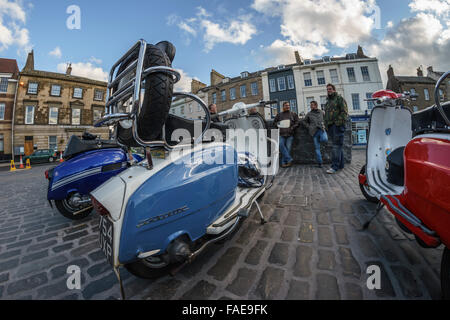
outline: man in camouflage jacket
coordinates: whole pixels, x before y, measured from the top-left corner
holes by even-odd
[[[325,113],[324,122],[332,142],[332,163],[331,168],[326,173],[333,174],[344,168],[345,161],[343,152],[344,136],[345,128],[348,117],[348,109],[347,104],[344,98],[336,92],[335,86],[331,84],[327,84],[327,91],[328,95],[325,107]]]

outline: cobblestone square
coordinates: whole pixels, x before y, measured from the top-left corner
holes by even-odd
[[[336,175],[327,175],[324,169],[303,165],[280,170],[273,186],[260,200],[262,210],[269,222],[261,226],[256,208],[230,240],[212,246],[191,264],[172,277],[168,276],[155,280],[142,280],[121,269],[127,299],[240,299],[244,300],[277,299],[437,299],[441,297],[439,275],[442,249],[422,249],[412,236],[401,231],[390,214],[384,209],[366,231],[360,231],[362,224],[374,213],[375,205],[367,202],[360,192],[357,176],[365,160],[365,150],[353,150],[352,164]],[[46,199],[47,185],[43,172],[50,166],[34,166],[32,170],[14,172],[0,171],[0,299],[120,299],[120,289],[115,275],[99,249],[98,234],[98,216],[95,212],[83,221],[75,222],[66,219],[50,207]],[[65,272],[70,264],[81,267],[81,290],[69,290],[65,284],[69,275]],[[381,290],[369,290],[365,284],[369,275],[365,272],[370,265],[380,266],[381,274]]]

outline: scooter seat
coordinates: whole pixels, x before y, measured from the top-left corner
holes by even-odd
[[[69,141],[67,146],[63,154],[63,159],[67,160],[81,153],[93,150],[96,150],[108,148],[121,148],[115,141],[109,140],[83,140],[76,136],[72,136]]]
[[[178,144],[178,140],[172,140],[172,138],[176,138],[178,137],[173,137],[173,133],[178,129],[184,129],[188,131],[191,137],[194,137],[194,126],[195,120],[191,119],[188,119],[176,116],[170,113],[165,123],[165,132],[166,142],[170,145],[174,145]],[[210,129],[215,129],[220,130],[224,139],[225,139],[226,135],[226,129],[228,129],[228,126],[222,123],[214,122],[210,122]],[[206,121],[202,121],[202,132],[206,126]],[[203,140],[203,142],[211,142],[207,140]],[[195,140],[194,138],[192,142]]]
[[[446,123],[435,105],[434,105],[426,109],[415,112],[412,116],[412,128],[414,135],[417,135],[429,132],[450,132],[449,128],[446,127]],[[450,118],[450,102],[446,102],[441,105],[447,117]]]

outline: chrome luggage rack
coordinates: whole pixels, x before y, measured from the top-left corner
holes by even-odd
[[[147,42],[141,38],[138,42],[113,65],[109,74],[107,90],[107,96],[105,108],[105,116],[94,122],[94,127],[109,126],[116,126],[120,121],[132,120],[132,131],[135,141],[141,146],[146,148],[164,147],[167,151],[175,147],[170,145],[165,141],[145,141],[139,137],[137,129],[137,120],[142,108],[143,100],[141,97],[141,88],[142,82],[150,73],[166,73],[170,75],[174,78],[174,83],[177,83],[181,78],[180,73],[173,68],[165,66],[160,66],[150,67],[144,70],[144,62],[147,46]],[[209,127],[210,123],[210,114],[204,102],[197,96],[189,93],[179,92],[173,92],[173,96],[186,96],[194,100],[200,104],[205,111],[207,124],[205,129],[195,142],[197,144],[199,138],[200,142],[204,134]],[[120,73],[116,74],[116,69],[136,52],[139,52],[138,58],[135,60]],[[131,112],[121,113],[118,109],[120,104],[124,105],[131,97]],[[127,78],[132,78],[114,91],[114,87],[119,85],[120,81]],[[116,129],[114,139],[117,140],[117,131]],[[134,73],[135,71],[135,77],[130,77]]]

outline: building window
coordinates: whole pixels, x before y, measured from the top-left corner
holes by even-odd
[[[311,102],[314,101],[314,97],[307,97],[306,100],[306,108],[307,112],[311,111]]]
[[[57,151],[57,136],[49,136],[48,142],[49,146],[49,149]]]
[[[367,106],[368,110],[372,110],[374,106],[374,105],[373,101],[367,101]],[[372,94],[374,93],[366,93],[366,99],[370,99],[372,98]]]
[[[318,85],[324,85],[326,84],[325,80],[324,71],[320,70],[322,71],[317,71],[317,77]]]
[[[298,111],[296,99],[292,99],[291,101],[290,99],[290,105],[291,111],[297,114],[298,114]]]
[[[425,100],[429,101],[430,99],[429,90],[425,88],[424,90],[424,94]]]
[[[241,78],[245,78],[248,77],[249,73],[248,75],[248,72],[242,72],[241,74]]]
[[[49,110],[49,123],[50,125],[54,125],[58,124],[58,108],[56,107],[50,107]]]
[[[361,69],[362,74],[363,78],[363,81],[370,81],[370,76],[369,71],[367,66],[362,66]]]
[[[246,96],[246,85],[242,85],[241,87],[240,85],[240,94],[241,98],[245,98]]]
[[[0,92],[2,93],[6,93],[8,89],[8,78],[4,77],[1,77],[0,80]]]
[[[38,83],[34,82],[30,82],[28,85],[28,88],[27,93],[30,94],[37,94],[38,90]]]
[[[334,83],[339,83],[339,77],[337,71],[337,69],[331,69],[330,71],[331,83],[336,84]]]
[[[26,124],[33,124],[34,122],[34,106],[26,106],[25,123]]]
[[[325,110],[325,106],[327,101],[327,96],[320,96],[320,105],[322,110]]]
[[[93,109],[93,121],[96,121],[102,118],[103,111],[100,109]]]
[[[323,62],[328,63],[332,62],[331,61],[331,60],[330,56],[324,56],[323,58]]]
[[[0,120],[5,120],[5,103],[0,103]]]
[[[352,94],[352,98],[353,110],[360,110],[360,102],[359,95],[357,92],[356,94]]]
[[[351,68],[347,68],[347,70],[348,78],[349,82],[356,82],[356,78],[354,69],[352,66]]]
[[[4,152],[4,135],[2,134],[0,134],[0,152]]]
[[[72,109],[72,125],[80,125],[81,121],[81,109]]]
[[[304,65],[311,65],[312,63],[313,62],[309,59],[305,59],[307,60],[304,60]]]
[[[184,111],[185,111],[184,105],[180,107],[180,114],[183,115],[184,115]]]
[[[269,80],[270,88],[270,92],[276,92],[276,86],[275,79],[271,79]]]
[[[230,91],[230,100],[235,100],[236,98],[236,90],[235,88],[231,88]]]
[[[217,95],[218,94],[214,93],[212,95],[212,103],[215,104],[217,103]]]
[[[309,72],[305,73],[304,74],[304,82],[306,87],[312,86],[312,84],[311,73]]]
[[[51,96],[60,96],[61,94],[61,86],[57,85],[52,85],[51,88]]]
[[[410,94],[412,95],[416,95],[416,92],[415,88],[411,88],[410,90]]]
[[[96,89],[94,91],[94,100],[99,101],[103,101],[104,92],[102,90]]]
[[[253,96],[259,95],[258,94],[258,89],[257,82],[253,82],[252,84],[251,82],[251,91]]]
[[[293,75],[288,75],[287,77],[288,89],[291,90],[295,88],[294,82],[294,78]]]
[[[417,112],[419,110],[418,106],[413,106],[413,112]]]
[[[83,97],[83,89],[81,88],[74,88],[73,98],[74,96],[74,98],[78,98],[82,99]]]
[[[226,101],[226,92],[227,91],[223,90],[221,92],[221,98],[222,102],[225,101]]]
[[[439,89],[439,96],[441,101],[445,100],[444,99],[444,94],[442,89]]]
[[[278,87],[279,91],[285,91],[286,89],[286,85],[285,78],[283,77],[281,77],[277,79],[278,83]]]

